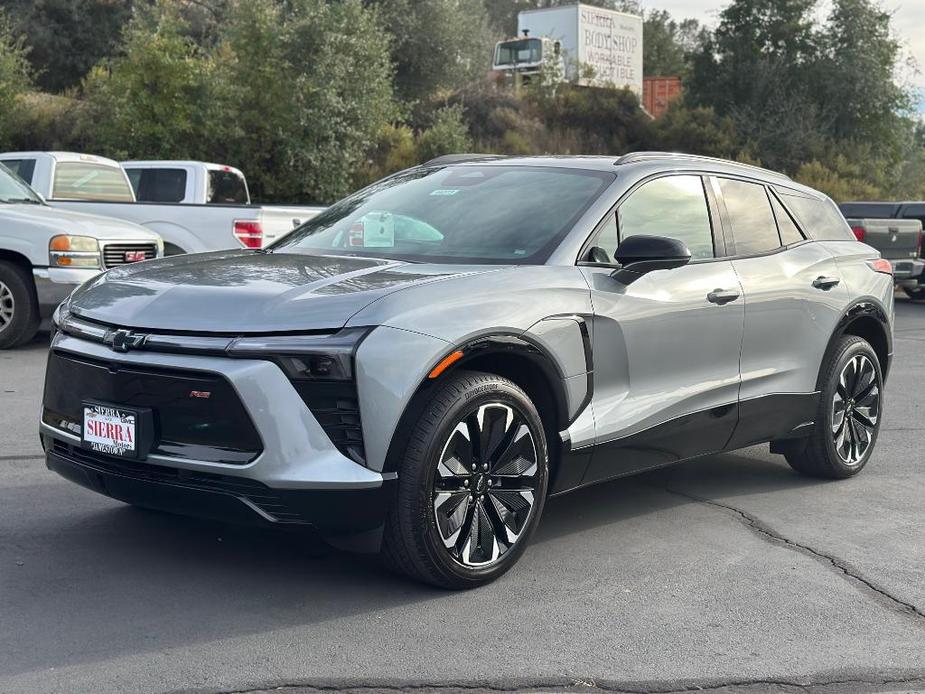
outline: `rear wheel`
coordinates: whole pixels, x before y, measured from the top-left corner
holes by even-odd
[[[0,261],[0,349],[15,347],[29,341],[35,336],[40,322],[39,309],[32,278],[18,265],[5,261]]]
[[[386,523],[383,554],[391,565],[413,578],[444,588],[461,589],[476,587],[498,578],[518,560],[538,523],[544,505],[548,478],[547,450],[542,420],[528,396],[512,381],[492,374],[464,372],[449,377],[431,398],[411,436],[399,474],[397,499]]]
[[[908,297],[914,300],[925,300],[925,287],[921,286],[914,289],[908,288],[903,288]]]
[[[810,437],[792,446],[785,454],[789,464],[800,473],[816,477],[839,479],[855,475],[868,463],[874,449],[880,425],[882,406],[882,373],[877,355],[868,342],[857,336],[844,336],[837,343],[823,369],[823,385],[814,430]]]

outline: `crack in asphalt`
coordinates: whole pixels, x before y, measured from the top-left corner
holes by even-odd
[[[871,692],[873,688],[902,686],[908,688],[925,689],[925,672],[900,676],[872,675],[859,674],[837,678],[817,676],[798,678],[716,679],[711,680],[628,682],[590,678],[545,678],[493,681],[446,681],[442,682],[379,680],[307,681],[276,684],[243,689],[223,690],[209,690],[211,694],[308,694],[330,692],[357,694],[370,694],[374,692],[421,693],[430,692],[448,694],[459,692],[474,694],[481,692],[603,692],[609,694],[684,694],[690,692],[748,691],[753,690],[784,692],[797,692],[809,694],[822,694],[827,691],[844,692]],[[194,692],[202,694],[207,690],[181,690],[190,694]]]
[[[665,492],[706,505],[725,510],[734,514],[749,528],[765,539],[775,544],[781,545],[809,556],[833,568],[840,574],[873,593],[895,611],[905,616],[915,619],[917,624],[925,627],[925,613],[916,606],[893,595],[887,590],[864,576],[842,559],[786,537],[775,530],[755,516],[739,508],[713,500],[665,488]]]

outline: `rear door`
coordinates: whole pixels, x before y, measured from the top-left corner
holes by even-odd
[[[842,281],[836,261],[823,245],[808,239],[779,197],[761,182],[716,176],[712,181],[723,214],[727,251],[744,292],[745,318],[741,358],[741,382],[739,400],[739,422],[728,448],[736,448],[797,432],[814,420],[816,402],[816,384],[823,354],[849,299],[846,283]]]
[[[584,481],[597,481],[723,449],[735,425],[739,380],[739,359],[744,318],[743,293],[730,261],[722,258],[722,237],[712,199],[700,175],[668,175],[646,181],[629,194],[599,228],[589,244],[598,262],[612,262],[619,241],[635,234],[674,237],[686,242],[694,258],[686,267],[650,272],[630,285],[621,284],[611,276],[612,268],[582,267],[590,283],[593,308],[593,408],[597,443]]]

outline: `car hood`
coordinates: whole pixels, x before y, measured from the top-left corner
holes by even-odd
[[[48,235],[65,234],[88,236],[102,240],[148,240],[155,241],[159,238],[157,234],[135,223],[113,218],[62,209],[43,204],[18,204],[0,204],[0,217],[6,225],[39,228],[46,231]]]
[[[491,270],[490,266],[428,265],[358,257],[227,251],[177,256],[114,268],[85,284],[71,296],[69,308],[76,315],[103,323],[138,329],[236,334],[284,332],[342,328],[354,314],[383,296],[414,285]]]

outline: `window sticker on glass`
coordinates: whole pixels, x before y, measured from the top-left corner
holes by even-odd
[[[453,196],[460,192],[459,189],[434,189],[430,194],[430,196]]]
[[[365,215],[350,228],[349,246],[373,248],[390,248],[395,246],[395,227],[393,215],[387,212],[372,212]]]

